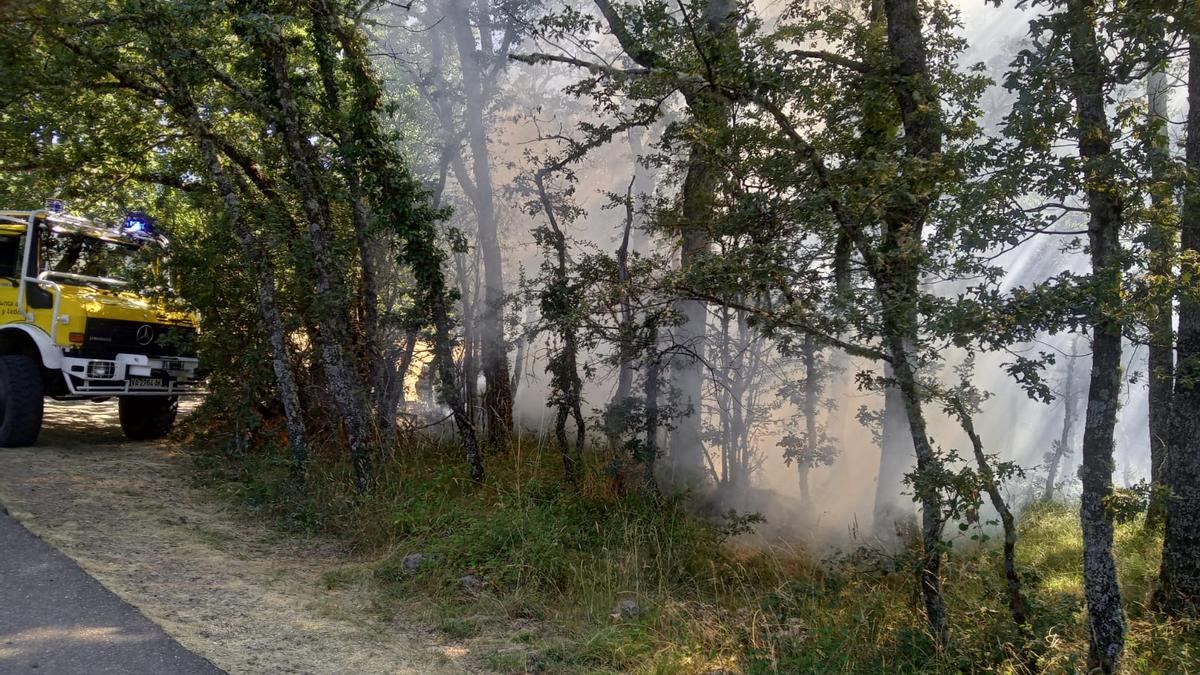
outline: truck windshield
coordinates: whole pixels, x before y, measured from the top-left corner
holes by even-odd
[[[0,277],[16,281],[21,262],[21,250],[24,237],[19,235],[5,235],[0,237]]]
[[[131,282],[136,286],[145,284],[152,275],[155,255],[150,248],[106,241],[73,233],[47,233],[40,238],[39,273],[58,283],[114,288],[123,286]]]

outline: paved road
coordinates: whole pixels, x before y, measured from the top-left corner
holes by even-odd
[[[0,507],[0,673],[41,673],[57,675],[111,674],[134,675],[219,675],[223,672],[204,659],[188,651],[158,627],[87,574],[71,560],[18,524]]]

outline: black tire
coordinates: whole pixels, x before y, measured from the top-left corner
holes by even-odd
[[[0,359],[0,447],[20,447],[35,444],[41,430],[43,415],[43,382],[41,370],[35,357],[19,355],[2,355]]]
[[[135,396],[118,398],[120,424],[126,437],[131,440],[151,440],[163,437],[171,430],[178,412],[178,397],[168,396]]]

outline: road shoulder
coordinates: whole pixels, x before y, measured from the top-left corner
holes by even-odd
[[[74,560],[79,566],[189,649],[229,672],[378,673],[420,673],[465,672],[470,655],[438,639],[430,627],[398,616],[385,621],[376,616],[368,590],[354,587],[327,588],[322,575],[347,563],[345,552],[334,542],[285,536],[228,512],[226,503],[190,486],[190,458],[171,443],[125,443],[106,404],[47,404],[47,427],[36,447],[0,450],[0,499],[26,528]]]

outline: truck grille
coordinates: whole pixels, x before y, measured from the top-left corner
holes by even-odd
[[[194,356],[196,349],[196,329],[186,326],[176,326],[147,322],[97,318],[87,318],[85,325],[84,343],[77,353],[80,357],[95,358],[109,358],[118,353],[142,354],[153,356]]]

